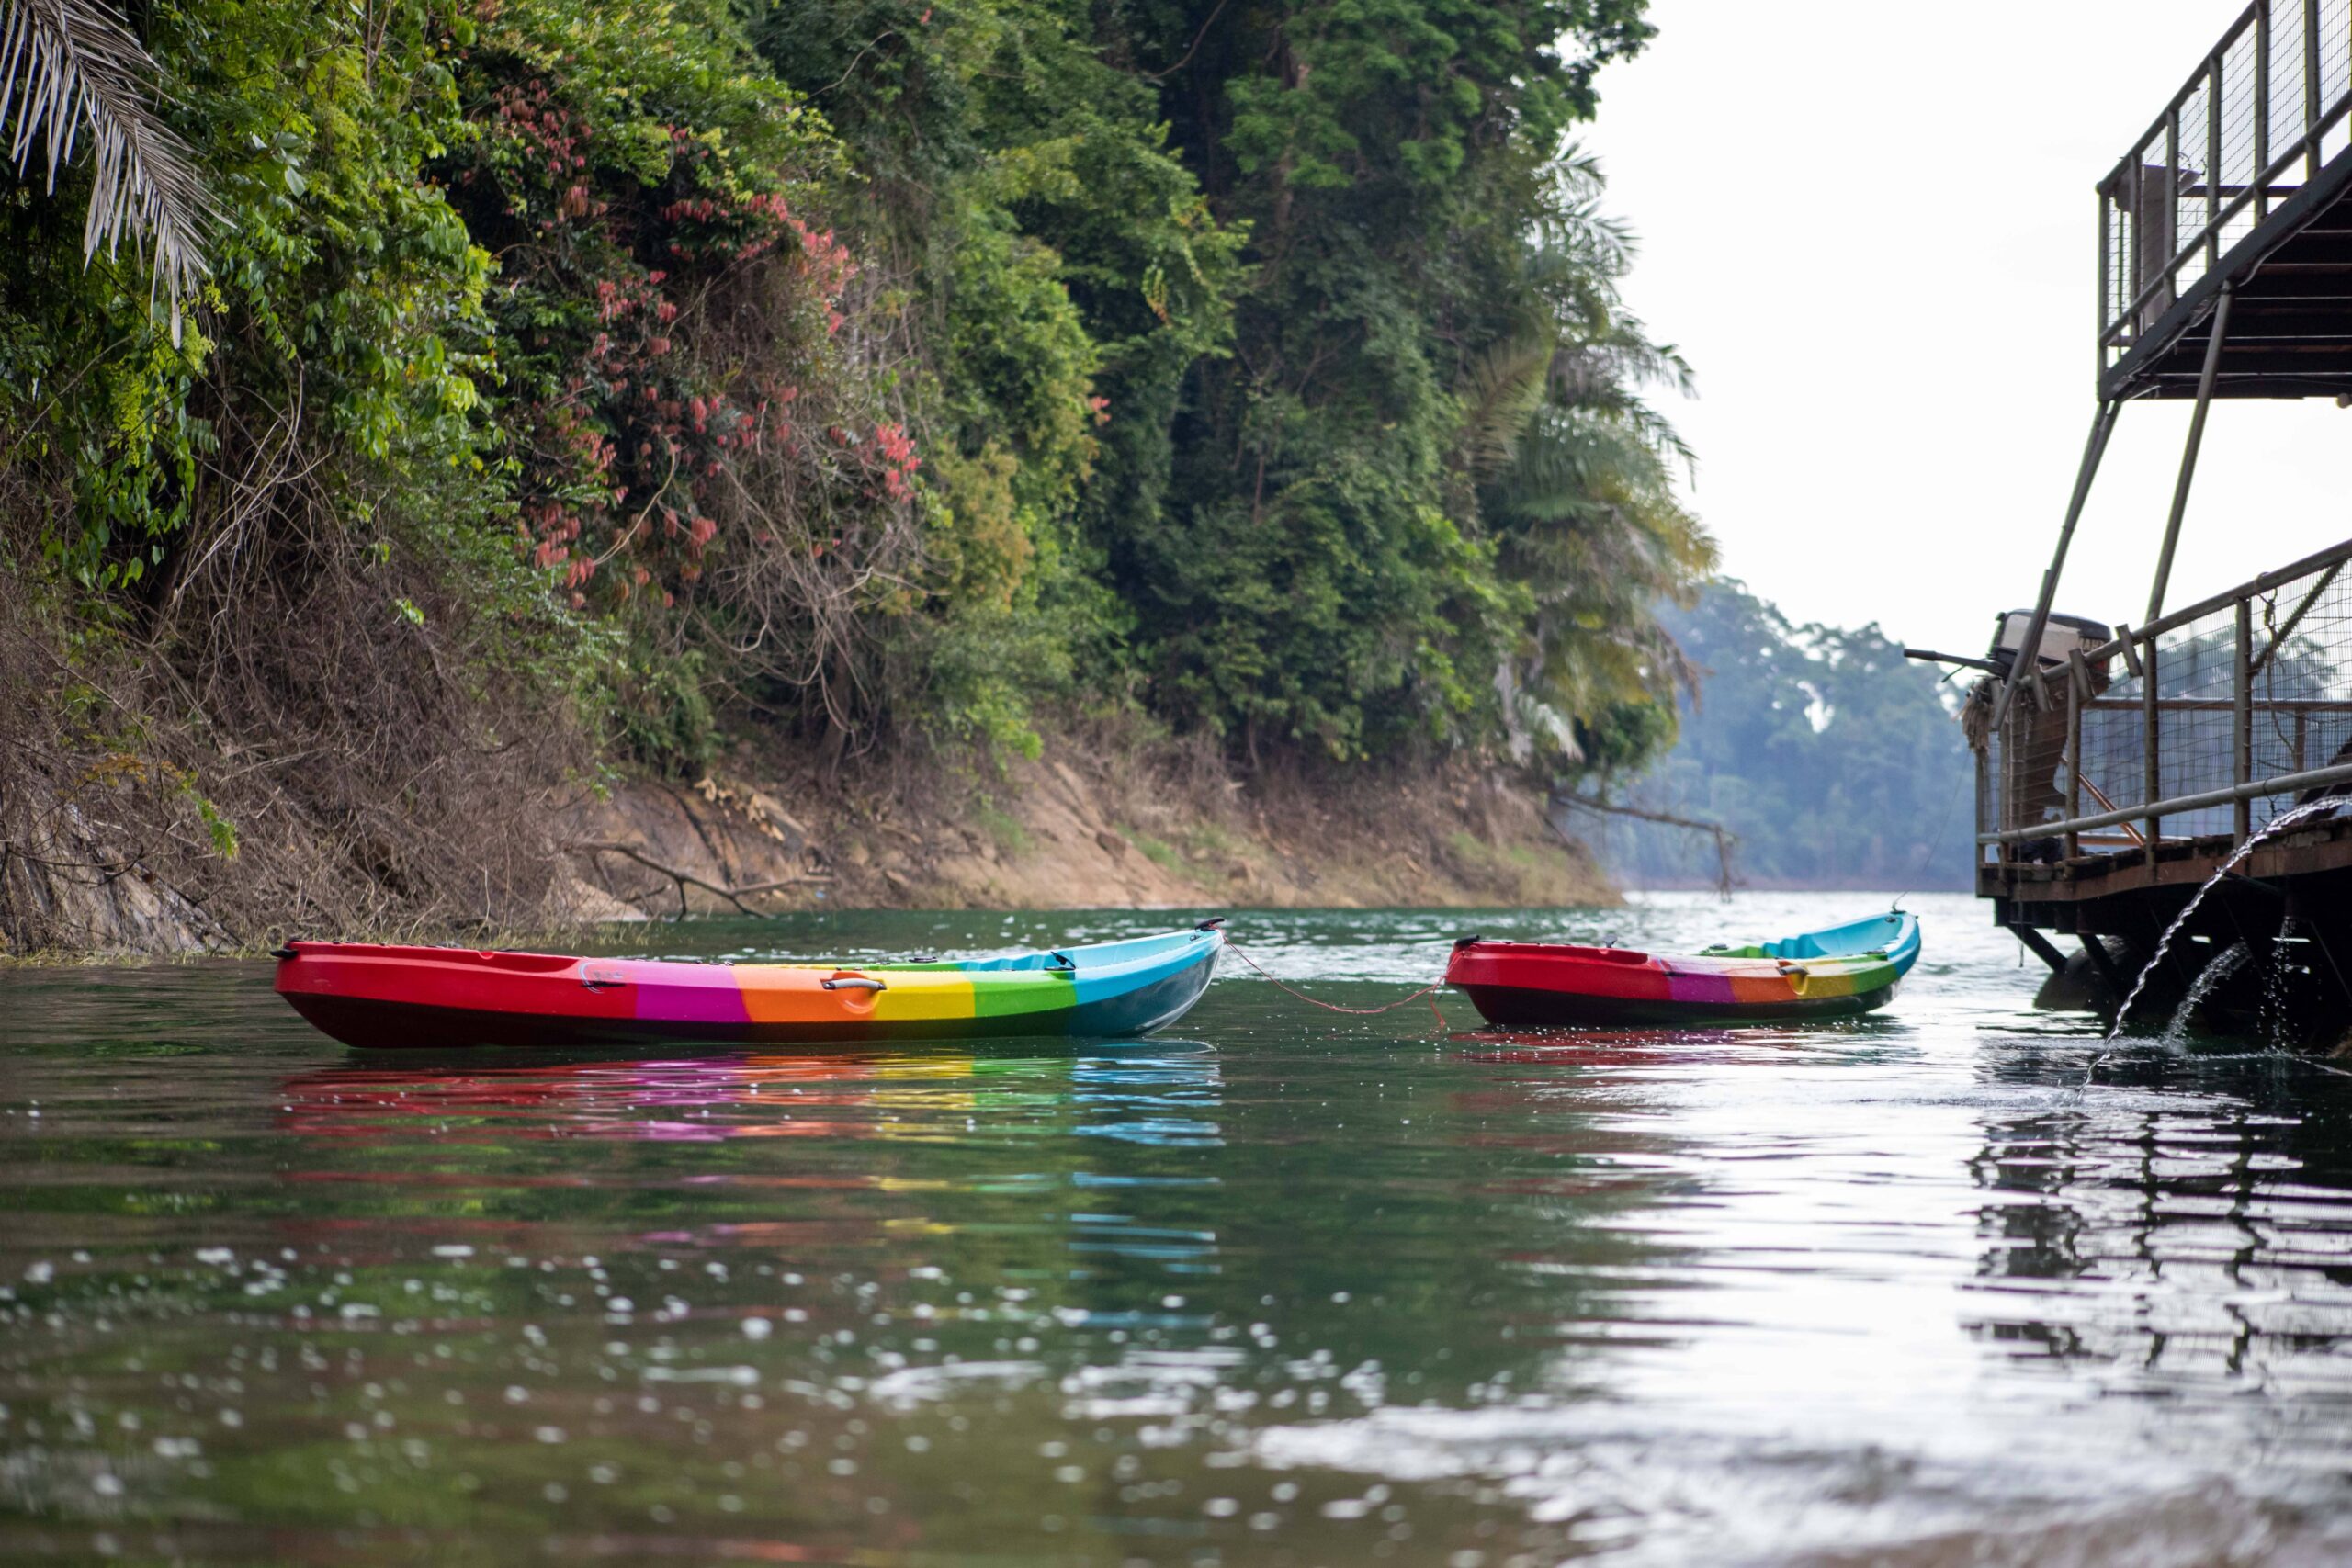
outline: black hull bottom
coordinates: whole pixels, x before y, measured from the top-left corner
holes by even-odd
[[[1614,998],[1573,993],[1497,987],[1458,987],[1488,1022],[1501,1028],[1656,1026],[1709,1028],[1743,1024],[1824,1021],[1861,1015],[1883,1005],[1894,997],[1897,987],[1892,985],[1880,989],[1844,996],[1766,1004],[1706,1003]]]

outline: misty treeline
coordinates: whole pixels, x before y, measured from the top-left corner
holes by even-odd
[[[1793,622],[1734,580],[1708,584],[1692,607],[1665,606],[1661,618],[1699,672],[1694,694],[1685,698],[1678,742],[1668,753],[1612,781],[1620,797],[1641,805],[1720,822],[1738,837],[1732,869],[1737,879],[1760,886],[1969,890],[1974,850],[1973,761],[1955,716],[1963,682],[1943,682],[1939,668],[1913,662],[1873,624],[1854,630]],[[1719,873],[1713,840],[1684,830],[1616,819],[1577,826],[1587,830],[1612,871],[1634,886],[1713,886]]]
[[[1709,568],[1713,546],[1672,491],[1685,452],[1647,400],[1689,378],[1618,299],[1630,248],[1570,136],[1596,109],[1595,72],[1645,41],[1641,0],[0,0],[0,130],[19,152],[0,206],[0,844],[36,856],[106,825],[124,860],[269,849],[275,918],[419,907],[448,884],[484,907],[529,884],[546,846],[514,828],[625,764],[690,779],[746,736],[826,761],[1035,751],[1041,732],[1106,717],[1222,750],[1233,767],[1385,765],[1467,752],[1536,773],[1638,762],[1670,738],[1679,657],[1653,611]]]

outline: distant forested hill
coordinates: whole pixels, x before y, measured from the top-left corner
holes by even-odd
[[[1970,886],[1973,765],[1951,708],[1962,688],[1939,683],[1934,670],[1904,660],[1898,645],[1872,624],[1855,629],[1794,624],[1736,581],[1719,580],[1687,611],[1669,606],[1660,617],[1702,672],[1697,701],[1683,700],[1680,740],[1662,761],[1613,790],[1622,801],[1723,823],[1738,836],[1734,874],[1756,886],[1955,889]],[[1600,846],[1611,871],[1634,887],[1711,883],[1716,874],[1713,845],[1702,834],[1611,818],[1605,826],[1579,812],[1576,829]]]

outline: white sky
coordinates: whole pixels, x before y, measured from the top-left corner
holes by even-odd
[[[1879,624],[1904,642],[1981,654],[1996,611],[2033,602],[2095,410],[2096,206],[2092,191],[2243,8],[2243,0],[2051,0],[1952,6],[1891,0],[1652,0],[1659,36],[1641,57],[1601,72],[1600,118],[1583,140],[1605,164],[1610,209],[1634,228],[1642,247],[1625,295],[1657,338],[1679,345],[1697,371],[1699,400],[1665,402],[1701,460],[1692,501],[1723,547],[1724,567],[1799,620]],[[2167,604],[2175,607],[2352,534],[2352,412],[2316,400],[2217,402],[2211,417]],[[2075,541],[2056,608],[2105,620],[2141,621],[2189,412],[2188,402],[2126,406]]]

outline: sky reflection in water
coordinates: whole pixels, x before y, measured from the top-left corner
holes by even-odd
[[[1602,1552],[1612,1561],[2335,1561],[2352,1550],[2345,1463],[2352,1437],[2352,1085],[2244,1043],[2131,1043],[2080,1090],[2096,1023],[2024,1008],[2036,978],[1967,899],[1925,898],[1928,957],[1888,1014],[1815,1030],[1514,1034],[1481,1030],[1460,998],[1370,1019],[1315,1013],[1232,964],[1178,1036],[1142,1043],[851,1053],[741,1051],[664,1060],[531,1054],[356,1055],[317,1037],[268,995],[266,964],[0,975],[0,1559],[492,1562],[548,1556],[851,1562],[1547,1562]],[[1430,978],[1465,930],[1675,945],[1827,922],[1868,899],[1658,897],[1623,912],[1250,914],[1234,923],[1259,963],[1332,1001],[1368,1006]],[[981,951],[1156,930],[1164,916],[849,915],[627,935],[707,954]]]

